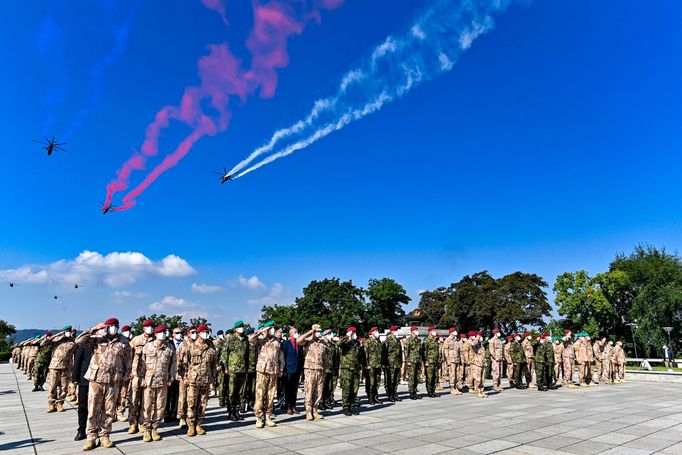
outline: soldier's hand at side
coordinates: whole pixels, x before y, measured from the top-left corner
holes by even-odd
[[[182,381],[182,379],[180,375],[179,374],[175,374],[177,375],[175,376],[176,380],[181,381]]]

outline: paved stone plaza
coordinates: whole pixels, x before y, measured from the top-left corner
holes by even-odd
[[[485,399],[468,396],[452,397],[445,391],[440,398],[390,403],[372,407],[363,406],[360,416],[345,417],[336,409],[323,421],[307,422],[303,414],[298,416],[276,415],[277,428],[256,429],[252,416],[239,424],[228,422],[216,399],[211,400],[205,426],[208,435],[189,438],[175,427],[162,427],[163,442],[143,443],[140,435],[128,435],[125,423],[115,423],[111,439],[117,444],[115,449],[96,449],[93,453],[196,454],[221,454],[244,453],[322,455],[345,452],[353,455],[386,453],[411,455],[432,454],[480,454],[485,453],[528,454],[573,453],[646,454],[651,453],[682,454],[682,387],[674,384],[652,384],[631,382],[627,384],[545,392],[508,390]],[[31,393],[32,383],[6,363],[0,367],[0,452],[4,454],[62,454],[81,453],[82,442],[74,442],[77,417],[71,403],[63,414],[46,414],[47,392]]]

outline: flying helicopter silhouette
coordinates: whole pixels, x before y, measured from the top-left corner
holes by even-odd
[[[103,202],[101,202],[98,206],[101,208],[102,214],[106,214],[119,207],[111,203],[107,204]]]
[[[39,143],[43,145],[43,149],[47,151],[49,157],[55,151],[69,152],[69,151],[61,146],[68,144],[66,142],[60,143],[56,142],[54,135],[51,139],[49,139],[43,135],[43,140],[33,140],[33,142]]]
[[[14,282],[10,282],[9,285],[9,286],[13,288],[14,287],[19,285]]]
[[[234,180],[236,178],[235,173],[228,173],[228,172],[225,167],[223,173],[222,173],[214,171],[213,173],[219,175],[221,175],[220,181],[221,185],[230,180]]]

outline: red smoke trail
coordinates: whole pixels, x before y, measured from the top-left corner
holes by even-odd
[[[205,136],[212,136],[226,130],[231,119],[229,104],[230,98],[236,96],[243,102],[257,91],[262,98],[274,97],[278,81],[277,70],[288,65],[287,41],[289,37],[300,34],[310,20],[319,21],[320,9],[331,9],[341,5],[344,0],[274,0],[263,3],[253,0],[254,26],[246,44],[251,56],[251,67],[247,70],[241,69],[241,61],[231,53],[227,43],[208,45],[209,54],[200,58],[198,64],[200,85],[187,87],[178,106],[166,105],[156,114],[154,121],[146,127],[145,139],[139,152],[130,157],[117,172],[117,178],[108,183],[105,207],[110,204],[115,193],[127,190],[131,174],[135,170],[144,170],[148,159],[158,155],[159,137],[162,130],[168,127],[171,120],[182,122],[193,131],[145,177],[143,181],[123,197],[123,205],[114,210],[126,210],[135,205],[137,197],[163,173],[176,165],[191,149],[198,140]],[[206,6],[222,15],[225,10],[224,3],[218,0],[201,0]],[[205,112],[204,107],[210,108],[211,113]]]

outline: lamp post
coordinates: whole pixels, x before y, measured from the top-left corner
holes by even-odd
[[[671,356],[671,362],[674,362],[674,357],[672,349],[671,337],[671,333],[673,329],[673,327],[663,327],[663,329],[667,332],[669,340],[669,348]],[[673,371],[672,368],[668,367],[668,371],[671,372]]]
[[[633,345],[635,353],[635,358],[638,358],[638,355],[634,331],[637,327],[637,321],[635,318],[634,322],[627,323],[626,325],[630,326]]]

